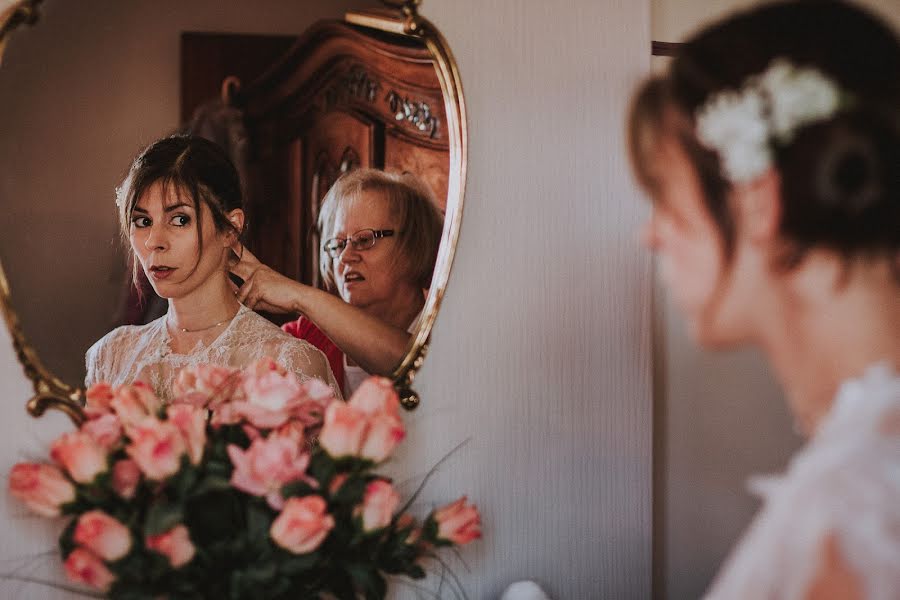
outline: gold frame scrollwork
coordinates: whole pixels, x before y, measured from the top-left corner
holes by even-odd
[[[448,282],[461,225],[467,166],[467,129],[466,112],[461,80],[458,68],[448,44],[438,29],[417,12],[422,0],[381,0],[385,4],[401,12],[398,16],[385,15],[378,11],[348,12],[345,18],[350,23],[382,30],[386,32],[416,37],[422,41],[433,57],[443,96],[449,140],[450,158],[445,224],[431,286],[422,317],[406,355],[392,375],[404,409],[413,410],[420,404],[420,398],[412,388],[413,382],[425,359],[432,329]]]
[[[446,41],[434,25],[417,13],[420,0],[382,1],[397,12],[350,12],[345,16],[348,22],[396,34],[419,38],[432,55],[443,94],[449,139],[450,158],[445,226],[432,282],[420,322],[405,356],[391,375],[405,409],[414,410],[421,400],[412,387],[415,376],[423,364],[436,315],[445,292],[457,244],[461,222],[466,174],[467,138],[465,107],[459,71]],[[77,426],[84,422],[84,390],[67,384],[51,373],[40,360],[35,349],[28,344],[12,302],[12,296],[6,275],[0,260],[0,310],[8,327],[18,359],[33,386],[34,396],[27,402],[27,410],[33,417],[40,417],[49,409],[62,410]],[[42,0],[0,0],[0,65],[9,35],[19,26],[33,24],[38,18],[38,6]]]

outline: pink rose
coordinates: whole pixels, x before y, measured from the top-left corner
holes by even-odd
[[[187,404],[176,404],[168,407],[167,412],[168,422],[174,424],[181,434],[186,444],[191,463],[197,466],[202,458],[206,441],[206,410]]]
[[[185,403],[201,407],[214,407],[221,402],[227,399],[232,399],[235,391],[241,380],[239,371],[225,367],[205,364],[186,368],[180,371],[173,386],[173,395],[178,403]]]
[[[80,430],[88,435],[102,448],[107,452],[109,452],[117,448],[122,441],[122,428],[118,418],[115,414],[109,413],[90,420],[86,422],[81,426]]]
[[[371,482],[366,486],[363,503],[354,510],[354,514],[362,517],[363,532],[370,532],[382,529],[389,525],[400,502],[400,496],[393,488],[389,482],[382,480],[376,480]]]
[[[196,553],[196,549],[190,539],[188,529],[183,525],[177,525],[176,527],[162,534],[154,536],[148,536],[146,539],[146,547],[151,550],[163,555],[167,557],[172,567],[177,569],[185,565],[191,561]]]
[[[114,391],[115,396],[110,404],[124,425],[134,425],[148,417],[155,417],[163,404],[146,383],[138,381],[130,385],[122,385]]]
[[[313,551],[319,547],[335,524],[334,518],[327,513],[327,505],[324,499],[316,495],[309,495],[301,498],[293,497],[288,500],[282,512],[274,521],[270,529],[270,534],[272,538],[278,545],[294,554],[305,554]]]
[[[115,492],[123,499],[130,499],[134,496],[141,479],[141,472],[136,462],[130,459],[117,460],[113,467],[112,476],[112,486]]]
[[[325,415],[325,421],[319,439],[320,445],[333,457],[357,456],[376,462],[383,462],[393,451],[406,435],[402,420],[390,410],[369,413],[355,405],[336,402],[329,405]],[[366,409],[373,407],[369,404]]]
[[[290,421],[270,433],[270,437],[275,436],[291,440],[293,444],[297,445],[298,447],[303,445],[305,438],[305,429],[303,424],[298,421]]]
[[[371,416],[379,414],[385,414],[400,417],[400,409],[399,398],[390,380],[386,378],[373,376],[365,380],[354,393],[349,400],[349,404]]]
[[[43,464],[21,463],[15,465],[11,471],[9,481],[9,488],[12,495],[25,503],[28,508],[37,514],[47,517],[55,517],[60,515],[62,506],[75,500],[76,496],[75,488],[59,469],[51,465]]]
[[[438,525],[437,538],[458,545],[463,545],[481,537],[480,520],[479,512],[475,506],[467,503],[467,497],[463,497],[452,503],[435,511],[432,516]]]
[[[70,553],[65,561],[64,567],[67,575],[74,582],[88,585],[101,590],[107,590],[115,580],[115,576],[100,559],[87,550],[80,548],[76,548]]]
[[[231,483],[234,487],[252,495],[264,497],[273,509],[278,510],[285,504],[280,490],[285,484],[295,481],[302,480],[314,485],[315,481],[305,475],[310,458],[309,454],[301,452],[299,445],[288,438],[276,436],[255,439],[246,451],[233,444],[228,446],[227,451],[234,467],[231,479]]]
[[[348,404],[336,402],[329,405],[325,413],[325,418],[323,428],[319,438],[319,444],[333,457],[337,458],[358,455],[368,423],[366,414],[360,410]]]
[[[405,430],[401,418],[393,415],[382,413],[370,418],[363,442],[359,454],[363,458],[379,463],[389,457],[405,436]]]
[[[97,475],[107,470],[107,453],[94,440],[90,435],[79,431],[65,434],[55,441],[51,446],[50,456],[55,462],[63,467],[77,483],[91,483]]]
[[[123,524],[107,514],[99,510],[93,510],[84,513],[79,517],[74,531],[73,538],[76,543],[84,547],[104,560],[112,562],[120,559],[126,555],[130,549],[132,541],[129,529]]]
[[[141,424],[128,427],[127,432],[132,441],[126,448],[127,454],[135,461],[142,472],[151,480],[160,481],[176,473],[180,467],[181,456],[185,454],[187,450],[185,442],[179,430],[174,424],[147,417]]]
[[[90,419],[94,419],[112,411],[110,404],[114,397],[113,390],[109,384],[105,383],[97,383],[86,390],[86,399],[85,414]]]
[[[297,379],[292,373],[282,374],[276,371],[270,370],[261,375],[249,375],[245,377],[243,387],[246,397],[246,401],[233,403],[234,409],[256,427],[269,429],[281,426],[290,418],[292,410],[306,399],[305,391]]]

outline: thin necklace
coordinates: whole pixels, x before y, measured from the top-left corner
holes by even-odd
[[[231,317],[206,327],[194,329],[183,328],[175,326],[173,327],[183,333],[193,333],[205,331],[215,328],[231,321],[237,316],[237,313]],[[170,323],[168,316],[167,317],[167,323]]]

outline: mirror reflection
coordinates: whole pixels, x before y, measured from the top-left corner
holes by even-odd
[[[299,371],[322,378],[345,394],[368,373],[390,373],[403,357],[424,306],[440,239],[447,188],[449,153],[440,86],[426,50],[416,41],[341,23],[345,10],[381,5],[375,2],[273,2],[235,3],[226,10],[211,3],[136,2],[117,8],[101,2],[69,3],[47,1],[40,25],[11,39],[0,75],[0,109],[7,134],[0,139],[0,159],[7,166],[0,187],[7,213],[0,248],[24,331],[50,369],[75,386],[85,380],[85,350],[116,326],[154,324],[171,356],[189,356],[199,346],[211,352],[219,342],[233,351],[252,337],[238,325],[252,309],[323,351],[327,369],[308,356]],[[224,160],[237,174],[242,203],[235,209],[201,180],[195,189],[176,178],[158,177],[121,208],[133,180],[130,161],[150,144],[176,132],[216,143]],[[186,255],[170,259],[178,225],[190,227]],[[148,381],[167,381],[166,367],[159,363]],[[107,367],[125,356],[117,350],[104,363]],[[170,304],[191,297],[179,313]]]

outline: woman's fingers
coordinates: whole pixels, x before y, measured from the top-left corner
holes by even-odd
[[[230,269],[232,273],[245,280],[249,279],[257,269],[264,265],[254,256],[243,244],[238,243],[232,248],[239,258],[239,261],[234,265]]]
[[[238,298],[239,302],[248,306],[248,307],[252,308],[249,303],[250,294],[254,284],[252,276],[245,279],[244,284],[239,288],[238,293]]]

